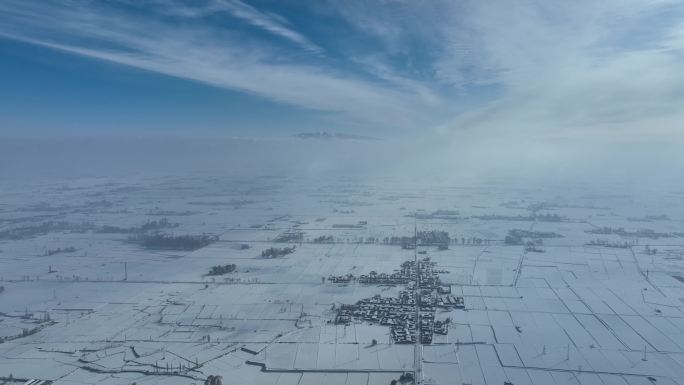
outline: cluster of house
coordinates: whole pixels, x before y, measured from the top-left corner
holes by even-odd
[[[457,297],[450,295],[447,295],[438,297],[437,302],[437,306],[445,308],[452,307],[459,309],[464,309],[465,307],[464,301],[463,297]]]
[[[358,280],[359,283],[366,284],[388,285],[407,284],[412,281],[416,281],[416,275],[413,261],[409,261],[402,263],[400,270],[390,274],[384,273],[379,273],[372,271],[368,274],[361,275],[357,278],[353,274],[349,274],[337,276],[332,275],[328,277],[328,281],[335,283],[348,283],[354,280]]]
[[[382,297],[379,295],[369,298],[360,300],[356,304],[348,305],[343,305],[338,309],[338,313],[335,320],[336,324],[350,324],[354,319],[368,322],[372,324],[378,324],[390,327],[392,336],[395,343],[406,343],[415,342],[416,335],[415,324],[416,308],[415,299],[413,293],[405,290],[400,292],[398,297]]]
[[[389,285],[402,284],[407,284],[411,280],[410,276],[405,275],[401,272],[396,272],[391,274],[381,273],[376,273],[375,271],[371,271],[368,275],[361,275],[359,278],[359,282],[365,284],[377,284],[381,285],[385,284]]]
[[[439,321],[439,320],[434,322],[434,326],[433,330],[435,334],[439,334],[444,335],[448,334],[448,327],[449,321],[448,319],[444,321]]]
[[[296,230],[287,230],[278,235],[274,240],[274,242],[302,242],[304,238],[304,234],[302,231]]]
[[[340,306],[334,323],[347,325],[355,320],[389,326],[393,343],[415,343],[418,338],[422,344],[432,344],[433,334],[447,334],[449,320],[441,321],[435,321],[436,307],[443,307],[464,308],[464,298],[451,295],[451,287],[440,282],[438,274],[433,268],[435,264],[427,258],[418,261],[417,268],[414,261],[403,262],[400,270],[392,274],[377,273],[373,272],[359,277],[358,281],[363,283],[384,284],[406,284],[405,290],[400,291],[398,297],[384,297],[377,295],[370,298],[363,299],[354,304],[345,304]],[[331,282],[342,283],[347,283],[354,279],[352,274],[341,276],[332,276],[328,278]]]
[[[420,339],[422,344],[428,344],[432,343],[434,328],[435,321],[434,320],[434,313],[427,311],[425,312],[421,311],[420,318]]]
[[[328,278],[329,281],[335,283],[348,283],[355,279],[355,277],[351,274],[348,274],[344,275],[336,276],[330,275]]]

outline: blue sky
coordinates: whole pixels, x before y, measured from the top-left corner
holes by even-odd
[[[116,136],[121,135],[260,136],[284,136],[303,131],[336,131],[374,136],[444,134],[471,130],[489,135],[520,135],[559,138],[574,136],[640,138],[651,135],[681,137],[684,111],[684,3],[670,0],[538,1],[391,0],[377,1],[117,0],[5,0],[0,3],[0,134],[11,136]]]

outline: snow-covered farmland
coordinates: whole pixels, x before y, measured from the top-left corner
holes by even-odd
[[[300,178],[162,178],[143,179],[84,179],[2,186],[0,215],[0,381],[45,378],[59,384],[200,384],[210,375],[221,375],[226,383],[255,384],[386,384],[414,374],[425,384],[684,384],[684,205],[669,191],[615,198],[616,186],[596,186],[596,191],[511,188],[505,184],[455,186],[436,181],[433,189],[386,178],[380,183],[342,179],[312,180]],[[435,333],[431,343],[398,344],[387,325],[355,319],[347,323],[336,323],[339,307],[369,298],[397,298],[405,288],[400,284],[362,284],[358,278],[372,273],[396,273],[403,262],[430,257],[444,287],[450,287],[450,295],[464,298],[464,308],[438,307],[433,318],[447,322],[447,334]],[[449,246],[419,245],[415,250],[400,241],[422,231],[448,232]],[[210,274],[212,268],[235,265],[219,274]],[[333,282],[330,276],[351,277],[348,282]],[[150,238],[155,233],[169,238]]]

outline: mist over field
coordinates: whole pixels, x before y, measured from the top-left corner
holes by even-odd
[[[598,182],[622,182],[637,190],[647,185],[675,186],[682,178],[677,178],[684,160],[681,150],[683,143],[677,138],[631,140],[598,138],[594,139],[529,137],[524,141],[518,136],[491,136],[468,132],[425,136],[420,138],[358,139],[302,139],[294,137],[268,138],[118,138],[6,139],[0,145],[0,176],[13,179],[76,177],[183,175],[191,174],[236,176],[267,175],[316,177],[321,176],[353,176],[370,181],[379,176],[393,176],[420,181],[427,177],[437,177],[449,180],[485,181],[503,178],[541,188],[548,187],[549,183]]]

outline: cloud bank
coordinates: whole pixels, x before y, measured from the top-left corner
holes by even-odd
[[[526,136],[532,139],[583,136],[592,140],[615,139],[638,141],[656,136],[681,139],[684,112],[684,3],[669,0],[541,1],[512,2],[502,1],[326,1],[283,8],[258,6],[238,0],[212,0],[196,2],[161,0],[142,3],[124,0],[111,2],[6,0],[0,3],[0,32],[1,36],[66,52],[251,94],[310,113],[358,124],[369,131],[380,130],[417,134],[457,135],[467,129],[487,135]]]

